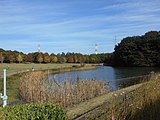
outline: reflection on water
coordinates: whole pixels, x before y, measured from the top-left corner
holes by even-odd
[[[126,81],[121,81],[117,80],[120,79],[134,76],[138,76],[145,75],[151,72],[152,71],[156,71],[154,72],[160,71],[160,68],[156,67],[116,67],[118,68],[107,66],[98,66],[96,70],[79,71],[67,72],[53,75],[53,74],[50,75],[50,79],[54,79],[59,82],[64,82],[62,81],[69,80],[74,81],[78,79],[80,80],[93,79],[102,80],[107,82],[111,82],[111,85],[113,89],[118,89],[121,83],[123,83]]]

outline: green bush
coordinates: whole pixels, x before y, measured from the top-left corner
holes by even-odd
[[[5,120],[66,120],[68,119],[66,114],[63,109],[63,108],[57,105],[51,104],[25,104],[27,105],[22,105],[8,106],[4,108],[0,108],[0,119]]]

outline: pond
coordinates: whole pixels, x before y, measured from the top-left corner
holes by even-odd
[[[113,90],[114,90],[125,87],[120,85],[123,84],[121,83],[128,82],[127,79],[123,80],[123,78],[127,78],[135,76],[140,76],[148,74],[152,71],[156,72],[160,71],[160,68],[158,67],[120,67],[102,66],[97,66],[97,69],[93,70],[77,71],[67,72],[56,74],[52,74],[49,76],[50,80],[54,79],[59,82],[62,82],[66,80],[74,81],[78,79],[81,80],[92,80],[90,79],[96,80],[94,79],[104,81],[111,83],[111,86]],[[132,81],[129,82],[133,82],[133,79]]]

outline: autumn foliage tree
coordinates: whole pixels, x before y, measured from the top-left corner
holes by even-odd
[[[22,55],[20,54],[18,54],[17,56],[17,60],[20,64],[23,60]]]
[[[69,63],[104,63],[106,56],[109,55],[104,53],[95,55],[95,54],[88,55],[84,55],[80,53],[71,53],[69,52],[65,54],[64,52],[60,53],[57,54],[57,55],[53,53],[49,55],[46,51],[46,53],[38,52],[31,53],[25,54],[21,52],[15,51],[10,51],[12,50],[6,51],[0,48],[0,59],[1,63],[19,63],[28,62],[33,63],[31,62],[38,63]]]
[[[44,63],[50,63],[50,57],[48,53],[44,53],[43,57]]]
[[[70,63],[74,63],[74,59],[72,55],[71,55],[67,57],[67,62]]]
[[[51,64],[52,63],[57,63],[58,61],[58,59],[56,55],[55,54],[51,54],[50,57]]]
[[[37,58],[36,58],[38,63],[42,63],[43,61],[43,54],[42,53],[38,53]]]
[[[26,61],[31,62],[33,62],[34,61],[33,56],[33,54],[29,53],[30,54],[26,55]]]

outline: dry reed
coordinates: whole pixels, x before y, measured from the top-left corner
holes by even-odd
[[[160,90],[159,92],[160,84],[160,75],[159,73],[155,73],[150,76],[150,80],[148,82],[144,82],[142,86],[128,93],[121,93],[115,96],[110,105],[112,107],[106,112],[110,111],[110,113],[107,113],[105,114],[111,118],[112,114],[112,111],[114,111],[114,117],[117,119],[137,120],[142,119],[146,120],[147,119],[155,119],[158,115],[159,117],[159,105],[155,102],[160,101]],[[104,117],[103,115],[102,117]],[[107,119],[109,119],[108,117]]]
[[[106,87],[107,87],[105,82],[100,81],[96,80],[78,80],[74,82],[74,83],[70,81],[66,81],[63,83],[57,83],[54,79],[54,82],[51,82],[49,83],[46,76],[47,76],[45,72],[41,72],[40,71],[36,72],[32,72],[25,74],[22,78],[20,85],[20,95],[24,101],[25,100],[27,102],[39,103],[46,102],[57,103],[66,107],[71,106],[90,99],[101,95],[106,94],[107,90]]]

